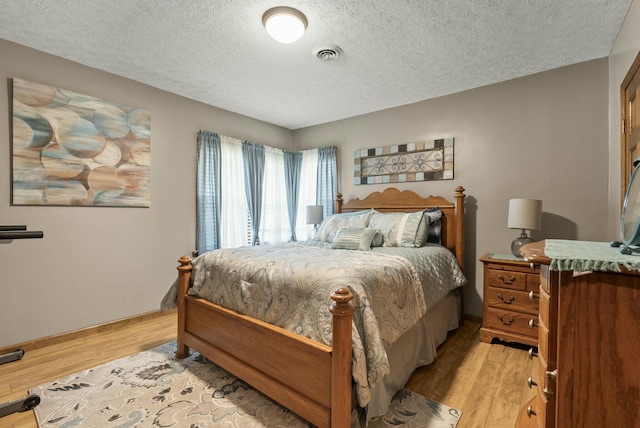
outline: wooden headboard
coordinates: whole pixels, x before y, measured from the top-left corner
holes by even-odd
[[[336,200],[338,213],[358,211],[372,208],[381,212],[413,212],[422,210],[426,208],[438,207],[443,211],[442,226],[442,245],[448,248],[454,253],[459,264],[464,271],[464,201],[466,196],[464,187],[460,186],[455,188],[454,203],[441,196],[434,196],[422,197],[410,190],[401,191],[392,187],[388,188],[381,192],[373,192],[363,199],[355,198],[343,203],[342,195],[338,193]]]

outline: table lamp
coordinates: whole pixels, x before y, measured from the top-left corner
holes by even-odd
[[[538,230],[541,228],[542,210],[542,201],[533,199],[509,199],[508,224],[508,228],[515,229],[521,229],[521,235],[512,241],[511,248],[512,253],[516,256],[521,258],[520,248],[524,245],[535,241],[527,235],[527,230]]]
[[[322,222],[323,218],[323,205],[307,205],[306,208],[306,223],[314,225],[314,232],[317,232],[318,225]]]

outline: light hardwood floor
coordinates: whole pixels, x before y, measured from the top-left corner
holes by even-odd
[[[483,427],[500,428],[513,428],[521,406],[535,394],[526,384],[526,379],[535,372],[535,360],[529,360],[527,350],[520,348],[479,342],[479,323],[467,320],[462,327],[455,331],[439,349],[436,361],[431,365],[418,369],[407,384],[407,388],[440,402],[456,408],[464,413],[457,428]],[[155,347],[175,339],[176,331],[176,316],[174,312],[156,318],[121,324],[116,328],[106,328],[98,332],[59,343],[50,344],[34,349],[25,349],[26,353],[22,360],[0,365],[0,403],[25,397],[29,388],[122,357]],[[0,427],[37,428],[33,410],[0,418]]]

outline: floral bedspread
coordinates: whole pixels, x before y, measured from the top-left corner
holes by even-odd
[[[331,346],[332,318],[329,310],[331,293],[341,287],[349,289],[354,296],[352,303],[354,307],[352,343],[353,347],[353,377],[356,384],[359,403],[364,408],[370,399],[371,390],[390,369],[385,350],[386,345],[392,343],[419,320],[427,312],[427,302],[434,303],[451,290],[464,284],[466,280],[451,252],[440,246],[434,245],[414,249],[380,248],[370,252],[329,249],[326,244],[308,240],[306,243],[290,243],[274,246],[269,245],[218,250],[206,253],[193,260],[192,285],[189,293]]]

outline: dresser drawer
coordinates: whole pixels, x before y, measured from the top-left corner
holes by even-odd
[[[485,298],[487,301],[489,307],[510,311],[523,312],[530,314],[534,316],[538,314],[538,299],[530,300],[529,292],[509,289],[492,287],[491,286],[487,288]]]
[[[530,401],[525,404],[521,410],[516,423],[515,428],[540,428],[541,426],[538,421],[537,410],[538,406],[537,404],[538,398],[534,396]]]
[[[538,389],[538,399],[540,407],[548,413],[554,409],[556,397],[555,395],[556,387],[556,381],[552,379],[548,379],[547,376],[548,367],[542,359],[539,359]],[[546,387],[549,392],[549,396],[547,397],[544,392]],[[540,418],[541,420],[545,420],[545,418]]]
[[[487,310],[486,316],[484,317],[486,326],[487,327],[511,333],[524,335],[537,340],[538,334],[538,329],[537,325],[538,321],[538,317],[530,314],[520,313],[488,307]],[[532,319],[534,323],[533,328],[529,327]]]
[[[549,272],[548,266],[542,266],[541,268],[540,283],[540,288],[544,290],[548,293],[550,293],[550,287],[549,280],[548,276]]]
[[[526,290],[529,291],[534,291],[536,294],[539,291],[541,282],[541,277],[539,273],[528,273],[527,276],[526,282],[527,282],[526,286]]]
[[[541,286],[541,290],[539,294],[539,307],[540,321],[549,327],[550,300],[550,296]]]
[[[544,361],[545,365],[549,365],[549,332],[548,328],[544,323],[540,323],[538,327],[538,358]]]
[[[546,426],[544,421],[546,421],[547,417],[547,405],[543,399],[542,400],[539,394],[534,401],[532,405],[532,410],[536,412],[535,418],[539,424],[536,426],[544,427]]]
[[[488,278],[485,278],[489,286],[494,287],[525,291],[527,283],[527,274],[523,272],[519,272],[493,269],[488,269]]]

